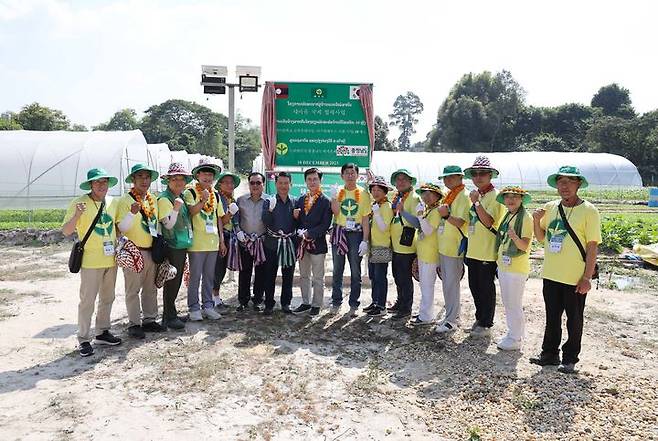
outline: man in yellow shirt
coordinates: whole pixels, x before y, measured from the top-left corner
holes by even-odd
[[[489,158],[485,156],[478,156],[471,167],[464,169],[465,177],[471,179],[476,187],[469,196],[472,203],[469,213],[468,240],[468,247],[466,256],[468,267],[468,280],[475,306],[475,321],[471,329],[474,335],[483,336],[490,335],[495,313],[496,299],[496,290],[494,282],[497,268],[496,262],[497,258],[495,244],[498,226],[504,214],[504,207],[496,201],[498,192],[490,182],[500,174],[491,165]]]
[[[349,300],[350,312],[353,317],[360,306],[361,282],[361,259],[368,253],[370,231],[369,216],[371,212],[370,194],[356,184],[360,168],[356,164],[350,163],[341,166],[341,176],[344,182],[343,187],[333,187],[331,201],[331,206],[334,217],[333,229],[331,235],[333,267],[332,300],[332,308],[334,312],[338,311],[343,301],[343,276],[346,257],[349,261],[351,276],[351,282]]]
[[[540,365],[559,365],[558,370],[565,373],[574,373],[581,347],[584,308],[586,297],[591,288],[591,281],[595,273],[598,245],[601,241],[600,218],[598,210],[590,203],[581,199],[577,194],[578,190],[589,186],[587,181],[576,166],[562,166],[558,172],[549,176],[547,181],[550,186],[558,190],[560,199],[547,203],[543,209],[538,209],[533,213],[534,231],[538,241],[543,241],[545,252],[543,271],[543,293],[546,310],[546,327],[540,356],[531,358],[529,362]],[[560,365],[559,348],[561,340],[561,317],[566,310],[568,338],[562,347],[562,359]]]
[[[416,179],[407,169],[400,169],[391,174],[391,183],[397,190],[393,197],[392,206],[394,216],[391,226],[391,239],[393,251],[392,262],[392,271],[397,291],[397,301],[387,310],[393,313],[393,319],[405,319],[411,315],[414,290],[412,278],[412,267],[416,254],[415,230],[421,226],[415,212],[420,200],[413,187],[416,183]]]
[[[454,331],[460,324],[460,282],[464,274],[464,258],[466,251],[466,239],[470,202],[463,183],[463,172],[460,166],[452,165],[447,165],[438,179],[443,179],[446,188],[444,191],[445,197],[438,209],[441,220],[437,232],[439,255],[439,264],[444,302],[445,316],[438,323],[435,331],[440,334]]]
[[[94,344],[118,345],[122,340],[109,333],[111,310],[115,296],[115,286],[117,271],[115,259],[116,234],[114,224],[116,213],[116,205],[111,197],[107,195],[108,189],[116,185],[118,180],[99,167],[87,171],[87,180],[80,184],[80,189],[90,192],[71,201],[65,216],[62,231],[67,237],[76,232],[81,242],[89,230],[90,234],[85,244],[80,274],[80,300],[78,306],[78,338],[80,355],[84,357],[94,354],[91,344],[91,323],[96,297],[99,296],[95,327],[96,334]],[[98,220],[93,224],[98,215]]]
[[[129,239],[139,248],[144,260],[144,268],[140,274],[124,267],[125,299],[129,322],[128,334],[132,337],[140,339],[145,338],[145,332],[162,332],[167,330],[155,321],[158,313],[157,292],[155,281],[157,266],[152,260],[151,251],[153,240],[158,234],[158,215],[156,198],[150,193],[149,188],[152,182],[159,176],[158,172],[143,164],[135,164],[125,182],[133,185],[130,191],[119,199],[117,210],[117,222],[119,231]]]

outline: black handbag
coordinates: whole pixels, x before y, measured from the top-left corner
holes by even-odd
[[[80,271],[84,252],[84,247],[92,231],[95,227],[99,219],[101,214],[104,207],[104,201],[103,201],[92,223],[86,233],[82,241],[76,240],[73,245],[69,258],[68,263],[69,269],[71,273],[77,273]]]
[[[558,206],[558,210],[563,222],[566,229],[569,234],[579,250],[583,260],[586,264],[586,252],[582,244],[568,222],[561,202]],[[599,267],[597,262],[594,268],[594,274],[592,275],[592,279],[597,280],[599,279]]]

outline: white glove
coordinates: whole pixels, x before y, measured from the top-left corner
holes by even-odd
[[[380,212],[380,207],[379,203],[374,203],[372,207],[372,212],[376,214]]]
[[[336,199],[338,195],[339,191],[339,185],[335,184],[334,184],[330,186],[331,190],[331,199]]]
[[[303,238],[305,234],[307,231],[307,229],[298,229],[297,231],[297,235],[301,238]]]
[[[228,208],[229,212],[231,215],[235,215],[239,210],[239,209],[238,205],[234,202],[230,204]]]
[[[238,231],[236,234],[237,239],[241,242],[245,242],[246,240],[246,234],[242,231]]]
[[[269,210],[271,213],[274,209],[277,203],[276,196],[270,196],[269,199]]]
[[[423,213],[426,207],[425,203],[421,201],[421,203],[420,201],[416,207],[416,213]]]
[[[361,241],[359,245],[358,253],[360,257],[361,257],[365,256],[368,252],[368,242],[365,241]]]

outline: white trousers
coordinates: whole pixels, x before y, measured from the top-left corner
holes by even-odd
[[[420,261],[418,262],[421,294],[421,299],[419,313],[420,320],[425,321],[431,321],[435,319],[434,308],[434,292],[437,275],[436,271],[437,265],[436,263],[427,263]]]
[[[523,311],[522,299],[526,282],[528,276],[524,274],[501,271],[500,268],[498,273],[502,300],[505,310],[506,320],[508,328],[507,337],[515,341],[523,341],[525,333],[525,319]]]

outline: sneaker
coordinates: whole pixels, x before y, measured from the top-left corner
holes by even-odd
[[[85,357],[93,355],[94,351],[93,348],[89,342],[84,342],[79,345],[79,350],[80,356]]]
[[[421,320],[417,315],[414,319],[413,317],[409,322],[410,325],[415,326],[424,326],[431,325],[432,323],[432,321],[427,321]]]
[[[302,304],[298,306],[293,312],[297,314],[306,312],[311,310],[312,309],[311,305],[307,304]]]
[[[491,328],[483,327],[479,325],[472,329],[471,334],[478,337],[483,337],[490,336],[491,334]]]
[[[128,328],[128,335],[131,337],[138,339],[143,339],[145,338],[145,334],[141,326],[137,325],[133,325]]]
[[[285,305],[281,307],[281,311],[285,314],[292,314],[293,312],[290,307],[289,305]]]
[[[411,315],[411,312],[409,311],[397,310],[395,314],[391,317],[396,320],[405,319]]]
[[[215,309],[219,311],[219,310],[228,309],[229,307],[230,306],[225,303],[224,303],[222,299],[218,297],[214,297],[213,300],[215,304]]]
[[[368,312],[373,309],[377,307],[378,306],[373,303],[370,304],[370,305],[364,308],[363,307],[363,311],[367,313]]]
[[[201,313],[202,317],[211,320],[219,320],[221,317],[221,315],[213,309],[211,308],[205,308],[207,309],[203,309]]]
[[[475,330],[480,327],[479,321],[477,320],[476,319],[468,330],[468,332],[471,332]]]
[[[392,306],[387,308],[387,311],[390,312],[397,312],[400,308],[399,304],[397,302],[392,305]]]
[[[380,316],[385,314],[385,308],[384,308],[377,306],[376,307],[368,311],[367,314],[369,316]]]
[[[359,308],[357,307],[350,307],[349,316],[355,318],[353,317],[357,317],[360,315],[358,314]]]
[[[563,363],[561,364],[560,364],[557,370],[562,373],[571,374],[577,373],[576,372],[575,367],[575,363]]]
[[[115,346],[121,344],[122,340],[112,334],[106,329],[102,334],[96,336],[94,340],[94,344]]]
[[[149,322],[147,323],[143,323],[142,328],[143,331],[148,332],[163,332],[167,329],[156,322]]]
[[[273,314],[273,308],[269,308],[267,307],[263,310],[262,314],[266,316],[272,316]]]
[[[256,304],[255,302],[252,306],[252,309],[256,312],[262,312],[263,308],[261,304]]]
[[[509,337],[505,337],[498,342],[497,347],[499,349],[505,351],[513,351],[520,350],[522,345],[522,341],[518,340],[515,340]]]
[[[311,307],[309,314],[312,316],[316,316],[319,315],[320,311],[320,307]]]
[[[332,304],[331,307],[331,313],[336,314],[340,311],[341,307],[341,305]]]
[[[456,330],[456,326],[454,325],[449,322],[444,322],[444,323],[440,325],[435,328],[435,332],[439,334],[444,334],[452,332]]]
[[[560,365],[560,361],[558,355],[551,356],[549,355],[541,355],[537,357],[532,357],[528,360],[531,364],[535,364],[540,366],[544,366],[549,365],[556,366]]]
[[[200,310],[195,310],[197,311],[190,311],[189,314],[189,320],[192,321],[201,321],[204,319]]]
[[[246,308],[248,308],[244,305],[240,304],[240,305],[236,307],[236,312],[242,312],[246,311]]]
[[[168,320],[163,319],[162,324],[164,327],[175,330],[181,330],[185,328],[185,323],[180,319],[177,317],[173,317],[175,318],[167,319]]]

